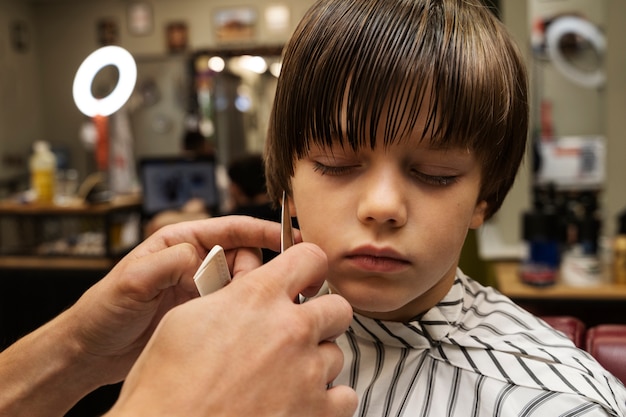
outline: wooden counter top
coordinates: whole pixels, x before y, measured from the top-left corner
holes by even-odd
[[[98,258],[85,258],[65,256],[50,257],[40,256],[0,256],[0,269],[8,269],[51,270],[110,270],[116,263],[115,259],[102,257]]]
[[[141,194],[131,194],[129,195],[122,195],[114,197],[111,201],[103,203],[91,204],[85,202],[79,199],[72,201],[65,205],[59,205],[52,203],[47,204],[43,203],[24,203],[13,200],[0,200],[0,214],[9,215],[27,215],[34,214],[38,215],[81,214],[100,214],[120,209],[131,207],[137,207],[141,205]]]
[[[513,299],[570,299],[593,300],[626,300],[626,285],[621,285],[607,282],[592,286],[577,287],[564,284],[558,280],[554,285],[543,287],[538,287],[529,285],[522,282],[519,276],[519,262],[499,262],[494,264],[494,269],[498,290],[507,296]]]

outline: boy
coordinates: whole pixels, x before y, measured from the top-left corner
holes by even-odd
[[[626,409],[626,391],[621,383],[564,337],[490,288],[483,287],[456,268],[467,230],[477,228],[497,211],[512,184],[525,149],[528,123],[527,79],[524,63],[505,29],[478,0],[320,0],[307,12],[286,48],[270,123],[266,153],[268,189],[275,202],[286,190],[291,212],[298,220],[303,240],[318,244],[329,257],[328,291],[345,296],[355,311],[351,327],[337,342],[345,356],[344,367],[335,383],[354,386],[360,398],[358,416],[489,416],[622,415]]]

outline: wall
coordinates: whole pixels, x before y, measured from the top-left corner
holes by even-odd
[[[592,93],[588,101],[582,100],[583,105],[575,111],[556,115],[558,124],[566,129],[565,133],[575,133],[580,129],[577,133],[604,133],[607,141],[607,179],[601,197],[601,204],[603,220],[603,236],[611,238],[616,232],[616,215],[626,208],[626,190],[623,185],[626,178],[626,165],[624,161],[626,154],[626,75],[626,51],[621,40],[626,39],[626,26],[624,22],[626,15],[626,2],[622,0],[608,0],[601,2],[594,0],[561,0],[556,2],[540,1],[545,8],[553,4],[561,8],[571,5],[573,9],[580,7],[595,21],[604,22],[602,29],[606,32],[607,48],[605,65],[607,80],[605,88],[599,92]],[[486,256],[497,258],[502,257],[519,256],[523,251],[523,245],[520,245],[520,212],[530,207],[529,191],[531,184],[529,167],[530,159],[527,155],[525,162],[513,188],[501,210],[479,235],[488,237],[482,245]],[[525,54],[530,68],[532,68],[532,61],[530,55],[530,34],[528,17],[532,12],[531,4],[535,1],[504,0],[502,4],[503,20],[513,34]],[[560,91],[555,92],[563,101],[570,95],[568,87],[572,84],[560,79]],[[536,102],[536,97],[532,97],[531,103]],[[535,115],[534,108],[530,114]]]
[[[95,0],[89,2],[71,1],[35,4],[33,9],[40,45],[41,75],[42,79],[45,135],[52,143],[70,146],[75,157],[74,165],[85,172],[84,152],[78,140],[78,132],[84,118],[76,108],[71,97],[71,88],[75,72],[86,56],[98,47],[96,28],[98,20],[102,18],[112,18],[118,22],[119,32],[119,44],[129,50],[139,62],[152,62],[159,61],[179,75],[181,67],[173,68],[175,58],[168,57],[165,35],[165,27],[169,22],[181,20],[187,23],[189,30],[189,51],[217,47],[212,17],[215,10],[240,5],[228,0],[205,1],[201,0],[151,0],[154,18],[154,31],[148,36],[134,36],[129,33],[126,23],[127,1]],[[264,24],[263,13],[266,6],[276,2],[264,0],[242,4],[250,4],[257,10],[259,23],[255,45],[284,43],[311,1],[293,0],[281,2],[290,7],[291,25],[285,32],[275,34]],[[180,135],[178,129],[171,132],[170,150],[177,148]],[[167,146],[162,137],[154,137],[162,145]]]
[[[37,72],[39,63],[37,51],[38,46],[32,30],[34,23],[34,17],[31,9],[21,1],[0,0],[0,158],[0,180],[4,180],[23,173],[24,156],[28,153],[33,140],[43,137],[42,110],[40,100],[40,79]],[[25,39],[30,39],[28,49],[23,52],[17,51],[12,44],[9,27],[16,21],[23,21],[30,30]]]
[[[482,256],[492,259],[499,258],[519,257],[523,249],[520,243],[520,212],[527,209],[530,205],[530,159],[527,155],[521,165],[520,171],[512,188],[505,200],[501,208],[496,214],[477,234],[480,244],[480,252]],[[519,47],[530,67],[529,46],[529,33],[526,19],[528,7],[526,2],[517,0],[502,0],[500,4],[501,8],[501,16]]]
[[[615,234],[617,225],[615,219],[618,213],[626,209],[626,165],[625,161],[626,157],[626,49],[623,42],[626,38],[626,25],[623,21],[626,17],[626,0],[608,0],[607,25],[606,24],[608,44],[606,65],[607,71],[607,82],[605,108],[606,112],[604,116],[606,134],[608,139],[607,166],[607,178],[606,189],[602,199],[604,209],[605,225],[605,235],[611,236]]]

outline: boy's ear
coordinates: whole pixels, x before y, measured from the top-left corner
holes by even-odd
[[[470,224],[470,229],[476,229],[480,227],[484,223],[485,217],[485,213],[487,209],[488,205],[486,201],[482,200],[476,204],[472,218]]]

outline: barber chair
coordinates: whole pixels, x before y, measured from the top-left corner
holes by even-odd
[[[571,339],[578,348],[584,349],[584,345],[586,326],[580,319],[572,316],[542,316],[541,318],[552,327],[562,332]]]
[[[605,368],[624,383],[626,384],[626,325],[620,324],[601,324],[590,328],[587,332],[586,341],[586,350]]]

